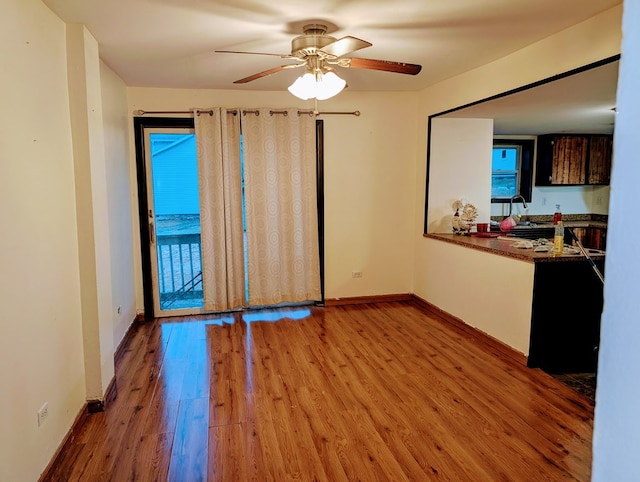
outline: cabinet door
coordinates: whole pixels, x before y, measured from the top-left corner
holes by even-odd
[[[553,143],[553,151],[551,175],[551,184],[585,184],[586,180],[586,164],[588,148],[588,138],[583,136],[555,136]]]
[[[589,139],[588,135],[568,135],[550,134],[538,136],[537,147],[536,172],[536,185],[541,186],[564,185],[574,185],[585,184],[587,179],[586,173]]]
[[[590,248],[602,250],[606,250],[606,236],[607,230],[604,228],[591,227],[587,229],[587,242]]]
[[[610,181],[610,176],[612,152],[612,136],[608,135],[595,135],[590,137],[589,146],[589,167],[588,184],[601,184],[608,185]]]
[[[588,263],[576,260],[564,262],[540,262],[535,264],[530,343],[527,365],[532,368],[537,367],[550,373],[580,373],[595,372],[597,365],[597,358],[600,334],[600,318],[603,306],[603,286]],[[604,261],[597,260],[595,265],[604,273]]]
[[[606,228],[591,227],[586,228],[573,228],[574,233],[582,245],[586,248],[605,250],[606,244]],[[569,236],[564,239],[572,245],[576,245],[575,241]]]

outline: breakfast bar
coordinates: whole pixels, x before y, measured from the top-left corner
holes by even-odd
[[[451,234],[426,234],[426,238],[434,243],[435,249],[441,249],[449,264],[448,278],[459,286],[464,293],[464,301],[477,309],[455,306],[449,309],[466,323],[494,337],[527,356],[527,366],[540,368],[550,373],[594,372],[596,368],[603,297],[603,285],[583,253],[555,255],[551,252],[540,252],[515,247],[520,238],[503,236],[492,237],[466,236]],[[589,249],[589,254],[599,270],[603,273],[605,256],[604,251]],[[512,271],[504,270],[504,262]],[[496,272],[508,274],[496,276]]]

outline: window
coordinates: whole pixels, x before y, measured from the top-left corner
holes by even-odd
[[[515,195],[519,194],[519,182],[520,172],[521,150],[519,145],[494,145],[492,157],[492,175],[491,196],[493,199],[502,198],[510,198]]]
[[[523,196],[526,201],[531,201],[531,193],[534,143],[533,139],[494,139],[492,161],[491,202],[508,202],[514,196],[519,194]]]

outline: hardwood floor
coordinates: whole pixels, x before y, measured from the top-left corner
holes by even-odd
[[[433,317],[412,301],[364,305],[279,309],[223,315],[163,319],[137,325],[116,365],[117,395],[104,412],[91,415],[69,441],[45,481],[196,481],[291,480],[317,481],[532,480],[590,480],[593,408],[588,400],[543,372],[526,368],[487,350],[456,328]]]

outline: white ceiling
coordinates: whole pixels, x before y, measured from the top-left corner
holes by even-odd
[[[615,61],[531,88],[454,111],[442,117],[469,118],[494,118],[494,135],[536,135],[554,133],[609,134],[614,131],[616,98],[619,61]]]
[[[329,25],[331,35],[338,38],[349,35],[372,42],[373,46],[356,52],[353,56],[421,64],[424,70],[416,76],[356,69],[341,69],[340,73],[353,91],[414,91],[495,60],[621,3],[621,0],[319,0],[312,1],[278,0],[42,0],[66,22],[85,24],[99,43],[101,58],[130,86],[256,90],[284,90],[299,74],[297,70],[284,71],[243,85],[233,84],[234,80],[289,62],[276,57],[214,53],[214,50],[236,50],[282,54],[290,54],[292,38],[302,33],[302,25],[316,21]]]

